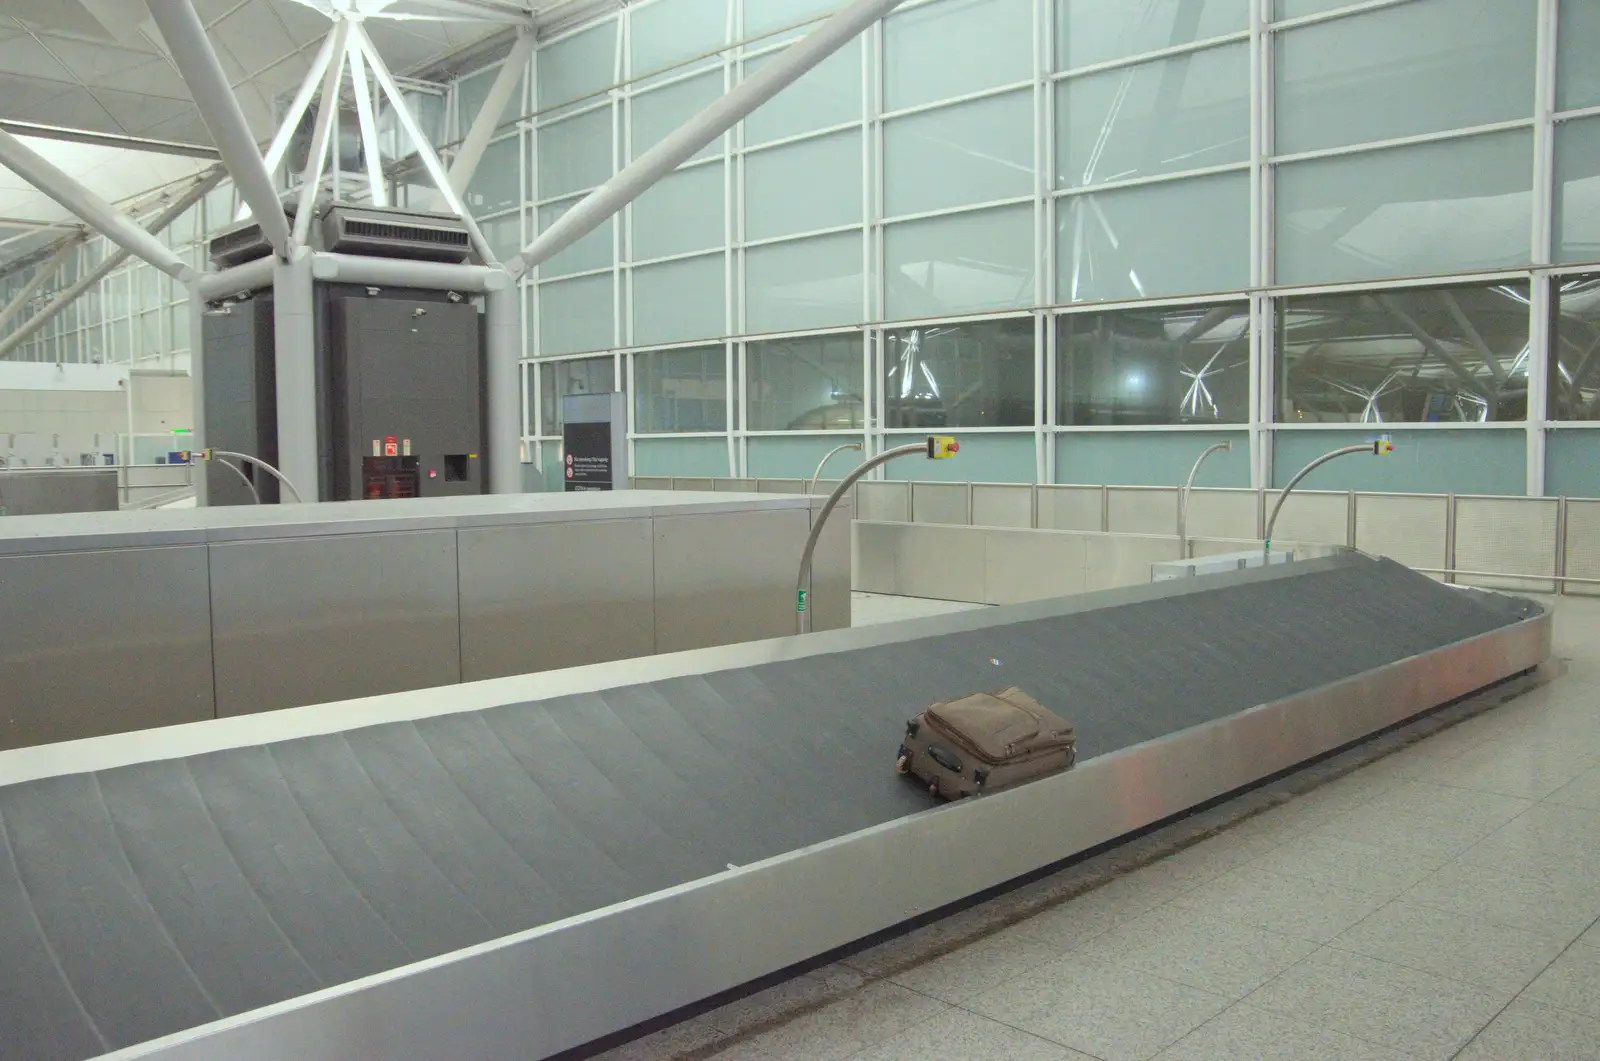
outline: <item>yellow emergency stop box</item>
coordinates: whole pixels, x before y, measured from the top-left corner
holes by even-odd
[[[1373,440],[1373,451],[1375,455],[1383,455],[1393,453],[1394,448],[1392,442],[1387,439],[1381,438]]]
[[[959,450],[959,444],[954,437],[946,436],[929,436],[927,440],[927,456],[931,459],[948,459],[954,456]]]

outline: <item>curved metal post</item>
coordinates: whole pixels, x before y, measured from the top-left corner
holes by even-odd
[[[900,446],[868,459],[851,472],[832,493],[813,522],[802,556],[797,581],[797,605],[796,634],[810,632],[809,605],[813,555],[822,530],[832,512],[844,495],[856,482],[873,469],[901,456],[928,453],[926,442]]]
[[[817,484],[826,465],[833,457],[842,452],[849,450],[864,451],[864,443],[846,443],[830,451],[819,463],[814,474],[809,483],[807,491],[808,495],[815,495]]]
[[[1289,494],[1311,471],[1336,458],[1346,455],[1358,453],[1368,453],[1377,454],[1381,452],[1382,441],[1376,440],[1368,443],[1343,447],[1322,455],[1309,463],[1293,476],[1279,495],[1266,524],[1264,539],[1264,552],[1269,554],[1274,525],[1283,504]]]
[[[1177,533],[1179,545],[1179,560],[1188,559],[1187,514],[1193,483],[1202,464],[1212,453],[1220,451],[1232,451],[1232,440],[1226,440],[1209,447],[1200,455],[1193,466],[1184,486],[1180,492],[1177,522]]]
[[[290,480],[273,465],[251,455],[234,451],[214,449],[209,449],[201,452],[201,456],[207,460],[215,460],[223,458],[231,458],[249,463],[262,469],[274,477],[292,496],[295,503],[303,503],[302,495]]]

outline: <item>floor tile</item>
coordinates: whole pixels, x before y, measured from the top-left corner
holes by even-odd
[[[825,1004],[865,985],[867,980],[855,971],[836,965],[816,972],[795,977],[706,1013],[701,1019],[707,1024],[727,1033],[739,1034],[757,1026],[780,1022],[800,1013]]]
[[[1463,851],[1532,806],[1532,801],[1503,795],[1408,781],[1328,823],[1318,833],[1383,847],[1393,847],[1433,857],[1451,857]]]
[[[1518,999],[1489,1025],[1459,1056],[1460,1061],[1591,1061],[1600,1056],[1600,1020],[1527,1000]]]
[[[992,937],[893,974],[891,979],[900,985],[946,1002],[961,1002],[1000,985],[1033,969],[1063,956],[1064,949],[1049,939],[1030,932],[1032,922],[1024,922]]]
[[[716,1044],[725,1038],[725,1033],[699,1020],[690,1020],[637,1040],[597,1056],[593,1061],[674,1061],[682,1056],[711,1057]]]
[[[1465,917],[1546,934],[1568,942],[1585,930],[1600,912],[1600,882],[1580,870],[1566,869],[1564,873],[1539,875],[1520,866],[1515,874],[1459,860],[1442,867],[1403,895],[1407,901],[1444,908]]]
[[[883,977],[930,961],[950,951],[980,940],[993,931],[994,919],[989,910],[973,908],[925,925],[845,957],[838,963],[864,976]]]
[[[1310,1024],[1387,1046],[1425,1061],[1445,1061],[1501,1009],[1508,996],[1361,955],[1328,948],[1316,952],[1248,997],[1248,1003]]]
[[[1483,839],[1482,846],[1507,864],[1514,864],[1529,858],[1551,857],[1585,867],[1600,877],[1600,812],[1546,802],[1530,808]]]
[[[955,1010],[901,1033],[852,1057],[850,1061],[961,1061],[1093,1061],[1091,1057],[1014,1028],[965,1011]],[[794,1061],[806,1061],[798,1055]]]
[[[1324,943],[1377,909],[1385,900],[1378,896],[1339,888],[1317,881],[1247,865],[1177,899],[1173,902],[1265,930]]]
[[[1227,1007],[1229,999],[1140,972],[1075,956],[1054,962],[976,998],[970,1007],[979,1013],[1107,1061],[1145,1061]]]
[[[1600,812],[1600,766],[1592,766],[1563,787],[1546,797],[1547,802],[1586,809]]]
[[[1082,956],[1159,976],[1234,999],[1241,998],[1317,948],[1315,943],[1209,915],[1203,908],[1167,905],[1149,913],[1086,944],[1078,953]]]
[[[1336,887],[1392,899],[1445,864],[1442,858],[1352,841],[1326,834],[1299,837],[1256,859],[1252,865],[1273,872],[1315,880]]]
[[[1600,1019],[1600,947],[1577,941],[1562,954],[1528,987],[1523,997],[1551,1005],[1579,1012]]]
[[[1569,745],[1513,740],[1487,742],[1458,756],[1443,760],[1415,775],[1417,779],[1444,785],[1539,800],[1558,790],[1587,769],[1594,761],[1588,750]]]
[[[1338,1061],[1408,1061],[1405,1054],[1246,1004],[1238,1004],[1209,1021],[1157,1056],[1156,1061]]]
[[[950,1009],[945,1004],[892,983],[877,981],[834,1001],[775,1026],[754,1030],[739,1044],[717,1056],[732,1061],[787,1058],[796,1061],[842,1061],[871,1046],[878,1045],[905,1030],[938,1017]]]
[[[1567,941],[1530,931],[1467,918],[1449,910],[1400,901],[1388,905],[1334,939],[1330,946],[1492,989],[1508,996],[1527,986],[1564,948]]]
[[[1600,947],[1600,920],[1592,926],[1579,938],[1578,942],[1597,947]]]

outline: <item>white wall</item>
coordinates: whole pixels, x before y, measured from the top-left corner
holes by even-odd
[[[81,453],[112,453],[118,451],[117,438],[129,430],[127,366],[61,365],[30,363],[0,363],[0,456],[34,467],[62,463],[77,464]],[[165,433],[192,427],[190,381],[187,376],[136,376],[132,378],[133,398],[132,422],[135,434]]]

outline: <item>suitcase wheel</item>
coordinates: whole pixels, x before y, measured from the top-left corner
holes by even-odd
[[[909,772],[911,760],[911,753],[903,746],[901,746],[898,753],[896,764],[896,774],[904,775]]]
[[[937,780],[935,780],[929,783],[929,794],[937,799],[940,794],[939,786]]]
[[[920,728],[920,724],[918,720],[914,718],[906,722],[906,733],[908,737],[914,738],[917,734]]]
[[[979,769],[974,772],[973,778],[976,787],[981,788],[985,783],[989,775],[987,770]]]

